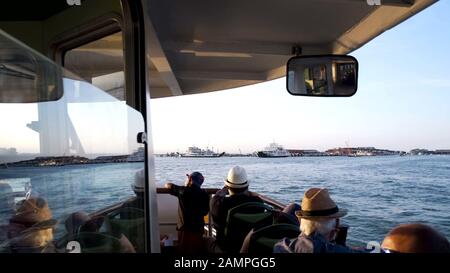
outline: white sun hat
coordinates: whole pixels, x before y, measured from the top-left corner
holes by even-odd
[[[229,170],[227,178],[224,181],[225,185],[230,188],[236,188],[236,189],[248,187],[249,183],[247,178],[247,174],[244,168],[243,168],[239,166],[235,166]]]

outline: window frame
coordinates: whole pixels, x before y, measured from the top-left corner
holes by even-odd
[[[125,92],[126,103],[141,113],[145,123],[145,134],[138,142],[143,143],[145,148],[145,179],[147,181],[144,194],[145,204],[145,248],[147,253],[156,252],[160,252],[159,245],[159,240],[155,242],[155,238],[159,238],[159,226],[157,213],[156,200],[153,199],[156,192],[149,182],[150,173],[154,173],[154,163],[149,159],[153,158],[153,152],[150,132],[151,132],[149,109],[149,104],[150,96],[148,88],[147,69],[145,23],[144,9],[140,1],[126,0],[120,0],[122,8],[123,16],[117,13],[110,13],[99,17],[94,20],[67,31],[52,39],[49,46],[48,56],[58,64],[64,67],[64,54],[69,50],[102,38],[120,31],[122,31],[122,36],[124,55]]]

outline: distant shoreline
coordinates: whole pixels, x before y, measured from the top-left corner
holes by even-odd
[[[37,157],[33,159],[15,162],[7,163],[1,163],[0,166],[1,169],[13,168],[22,167],[57,167],[69,165],[84,165],[99,164],[122,163],[127,163],[144,162],[144,160],[131,160],[127,154],[123,156],[106,156],[98,157],[94,159],[89,159],[85,157],[76,156],[48,157]]]
[[[126,160],[127,156],[115,156],[101,157],[101,159],[89,159],[84,157],[72,156],[66,156],[62,157],[39,157],[29,160],[7,163],[0,163],[0,169],[19,168],[35,167],[38,168],[70,166],[83,165],[106,164],[129,163],[145,162],[140,160],[132,161],[134,160]],[[390,155],[360,155],[356,156],[342,155],[321,155],[313,156],[315,155],[293,156],[282,158],[281,159],[304,157],[307,158],[327,158],[331,157],[338,158],[344,158],[348,157],[352,158],[395,157],[404,157],[398,154],[392,154]],[[439,156],[450,156],[450,154],[407,154],[406,157]],[[253,155],[228,155],[226,154],[221,157],[213,157],[216,158],[241,158],[258,157]],[[156,154],[155,157],[164,158],[171,157],[164,154]],[[173,157],[174,158],[192,159],[194,157]],[[271,159],[270,158],[261,158],[262,160]],[[206,160],[211,158],[202,158]]]
[[[145,149],[141,147],[131,154],[119,155],[98,155],[93,159],[82,156],[73,155],[67,156],[40,156],[29,154],[18,154],[14,148],[7,150],[13,152],[13,154],[4,155],[0,155],[0,161],[6,161],[7,163],[0,163],[0,169],[4,169],[20,167],[56,167],[70,165],[81,165],[102,164],[121,163],[144,162],[145,156]],[[414,149],[409,152],[399,151],[395,151],[384,149],[378,149],[374,147],[348,147],[346,148],[337,148],[329,149],[324,152],[311,149],[287,149],[288,157],[364,157],[387,156],[410,156],[433,155],[450,155],[450,150],[439,150],[431,151],[424,149]],[[219,155],[224,158],[229,157],[258,157],[258,153],[228,153],[224,152]],[[166,153],[164,154],[155,154],[155,157],[180,157],[180,153]],[[184,157],[187,158],[217,158],[215,157],[200,157]],[[267,158],[276,158],[269,155]]]

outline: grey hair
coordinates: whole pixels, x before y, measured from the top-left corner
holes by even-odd
[[[306,235],[307,236],[315,232],[317,232],[323,236],[327,236],[330,232],[334,230],[336,226],[336,219],[313,220],[302,219],[301,218],[300,225],[300,229],[301,233]]]

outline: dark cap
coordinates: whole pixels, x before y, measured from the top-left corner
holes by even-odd
[[[70,234],[75,234],[81,232],[98,232],[104,221],[104,217],[92,217],[84,211],[79,211],[73,213],[69,215],[65,221],[65,225],[66,231]]]
[[[187,176],[191,179],[192,183],[198,186],[201,186],[204,180],[204,179],[203,175],[199,172],[193,172]]]

